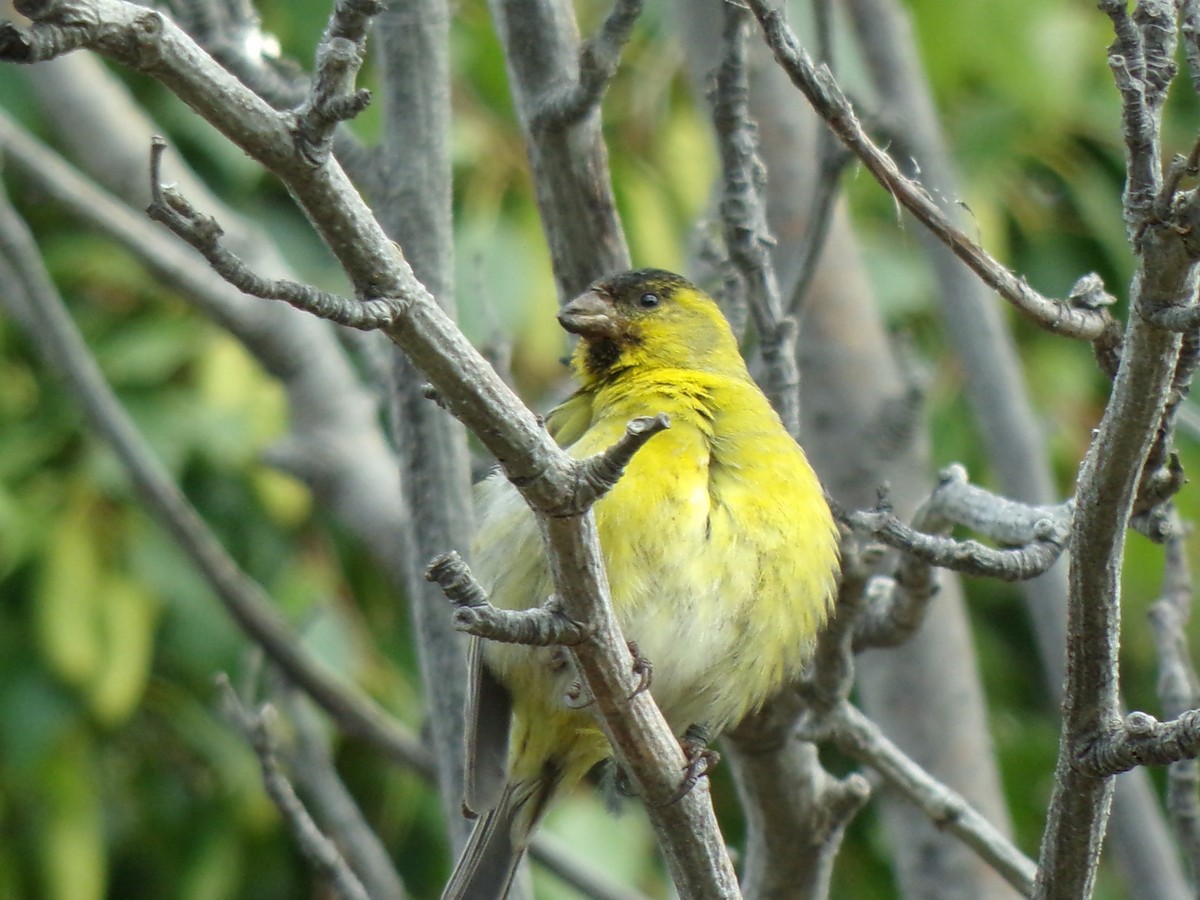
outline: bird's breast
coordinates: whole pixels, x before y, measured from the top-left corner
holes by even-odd
[[[737,720],[798,672],[827,613],[836,562],[836,536],[821,488],[798,447],[785,432],[714,434],[711,421],[672,412],[672,427],[652,438],[631,460],[622,479],[594,507],[614,611],[625,634],[654,665],[652,693],[677,734],[696,722],[718,728]],[[510,484],[496,479],[481,487],[482,519],[476,557],[479,573],[497,605],[515,609],[545,602],[553,588],[536,523]],[[486,648],[489,663],[515,694],[527,692],[559,698],[571,673],[550,665],[551,654],[529,648],[494,645]],[[580,459],[605,450],[619,438],[629,417],[623,412],[597,424],[570,450]]]

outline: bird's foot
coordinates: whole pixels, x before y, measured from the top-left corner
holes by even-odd
[[[637,684],[628,699],[632,699],[650,688],[653,674],[653,663],[641,653],[639,646],[635,641],[629,640],[627,646],[633,658],[632,672],[638,679]]]
[[[677,791],[662,805],[672,805],[687,795],[695,786],[700,778],[708,776],[720,760],[720,754],[707,746],[710,740],[708,729],[704,725],[694,724],[689,726],[680,742],[686,759],[683,778]]]
[[[595,698],[582,680],[573,680],[568,685],[563,700],[564,705],[569,709],[578,710],[584,709],[590,706],[595,702]]]

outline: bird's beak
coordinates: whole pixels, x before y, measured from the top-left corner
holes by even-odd
[[[618,334],[618,322],[612,299],[606,295],[596,290],[591,290],[576,298],[560,309],[557,317],[562,327],[567,331],[581,336],[586,339],[615,338]]]

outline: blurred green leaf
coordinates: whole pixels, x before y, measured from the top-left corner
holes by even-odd
[[[105,895],[106,869],[101,800],[94,778],[90,741],[77,733],[44,761],[42,783],[44,804],[41,811],[40,862],[44,897],[48,900],[101,900]]]
[[[149,676],[153,656],[155,629],[159,611],[159,603],[142,584],[121,576],[113,576],[107,579],[100,592],[101,616],[100,626],[103,638],[103,660],[100,670],[88,686],[91,711],[100,723],[110,727],[118,725],[129,718],[140,701]]]
[[[182,874],[179,894],[180,900],[220,900],[236,894],[239,881],[243,874],[244,862],[238,840],[232,831],[222,825],[205,829],[196,835],[191,863]]]
[[[118,330],[106,335],[96,350],[97,358],[109,382],[117,387],[136,385],[156,385],[167,380],[198,355],[203,346],[204,334],[189,317],[179,316],[136,318],[126,323]]]
[[[39,579],[34,598],[36,632],[40,648],[51,670],[69,684],[81,688],[97,675],[103,655],[98,626],[100,613],[101,561],[89,525],[91,501],[80,493],[62,516],[51,535],[47,551],[41,562]]]

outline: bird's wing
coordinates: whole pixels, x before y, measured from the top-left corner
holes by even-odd
[[[468,692],[466,710],[466,750],[464,802],[468,809],[480,815],[496,807],[501,797],[507,778],[508,751],[512,703],[510,693],[494,676],[482,659],[482,639],[471,637],[468,660]]]
[[[571,446],[583,436],[592,424],[594,393],[580,389],[546,415],[545,421],[547,429],[551,435],[561,447]]]

